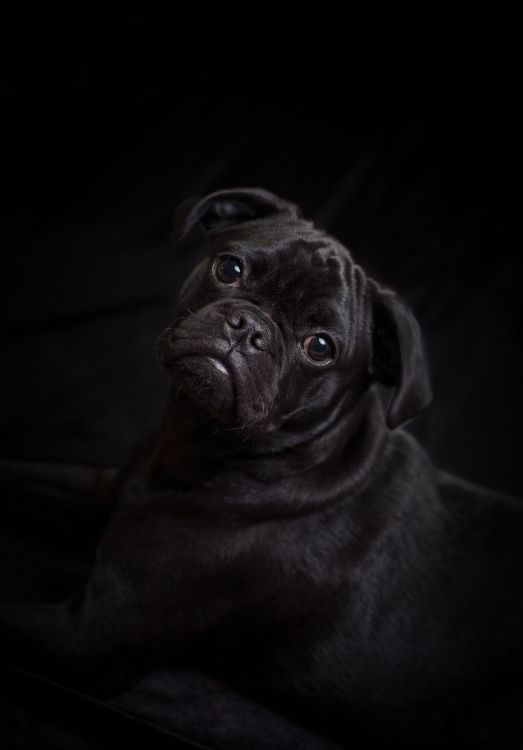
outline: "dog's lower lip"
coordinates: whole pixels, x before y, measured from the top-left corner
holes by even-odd
[[[214,367],[223,374],[230,378],[230,374],[228,370],[221,361],[213,357],[208,357],[209,360]]]
[[[179,358],[172,371],[176,383],[186,395],[201,405],[205,409],[221,419],[231,414],[232,405],[234,400],[234,375],[222,361],[211,353],[192,353]]]

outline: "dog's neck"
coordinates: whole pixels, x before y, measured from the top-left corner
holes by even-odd
[[[149,477],[162,486],[182,490],[193,490],[231,469],[261,478],[268,488],[280,486],[289,480],[295,489],[302,484],[310,495],[317,478],[319,487],[328,473],[333,489],[342,482],[345,492],[357,493],[367,482],[378,459],[378,453],[383,450],[389,433],[386,427],[382,407],[377,393],[371,387],[353,405],[339,411],[336,416],[318,427],[313,435],[308,431],[294,433],[291,440],[288,433],[278,431],[264,437],[249,437],[240,431],[220,426],[188,398],[181,396],[171,399],[150,462]]]

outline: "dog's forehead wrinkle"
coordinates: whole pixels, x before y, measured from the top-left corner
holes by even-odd
[[[303,320],[308,324],[313,326],[319,324],[331,329],[343,329],[346,325],[347,316],[343,314],[346,305],[341,305],[339,310],[333,303],[332,298],[319,298],[312,303],[303,316]]]
[[[348,293],[347,275],[344,269],[346,260],[330,247],[315,247],[312,252],[304,246],[298,247],[293,254],[289,256],[288,245],[278,250],[278,263],[276,267],[285,269],[285,273],[276,273],[271,282],[271,286],[275,284],[281,297],[289,301],[299,302],[311,306],[319,299],[326,299],[343,301]]]
[[[280,217],[273,219],[252,220],[229,228],[212,238],[213,243],[221,243],[234,242],[251,244],[251,242],[272,245],[288,238],[314,236],[318,233],[312,222],[293,220]]]
[[[247,250],[257,248],[271,254],[286,246],[289,252],[302,248],[311,251],[321,247],[327,247],[337,248],[348,256],[347,249],[324,231],[316,227],[313,222],[291,217],[280,217],[276,218],[268,218],[246,222],[240,225],[230,227],[211,239],[211,245],[218,249],[227,246],[234,246]]]

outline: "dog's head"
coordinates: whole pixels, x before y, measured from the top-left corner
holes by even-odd
[[[174,323],[161,334],[158,349],[163,365],[171,372],[176,385],[226,427],[240,427],[255,434],[267,434],[277,430],[300,431],[326,424],[356,399],[375,381],[393,389],[386,422],[391,429],[414,416],[429,403],[431,397],[418,324],[409,310],[393,293],[382,289],[353,262],[347,248],[302,218],[296,206],[262,189],[234,189],[215,192],[202,199],[183,203],[176,215],[175,236],[180,239],[198,222],[206,229],[209,241],[209,255],[197,265],[181,289]]]

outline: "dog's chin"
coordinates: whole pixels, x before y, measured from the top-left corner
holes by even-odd
[[[234,371],[234,366],[207,353],[185,355],[174,359],[164,360],[163,364],[172,375],[175,395],[181,392],[211,417],[225,427],[241,429],[242,435],[249,433],[260,436],[272,433],[276,427],[263,411],[258,397],[252,398],[253,385],[246,388],[249,378]]]
[[[231,371],[218,359],[208,355],[198,355],[194,354],[179,359],[170,367],[175,384],[193,401],[201,408],[220,422],[228,425],[234,423],[234,385]]]

